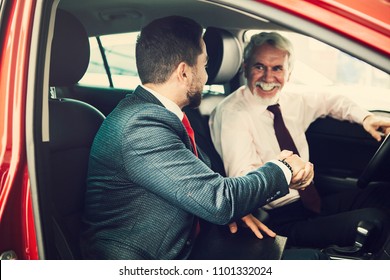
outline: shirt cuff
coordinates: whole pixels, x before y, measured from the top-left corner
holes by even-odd
[[[292,177],[292,175],[290,169],[284,164],[277,160],[272,160],[269,162],[271,162],[279,166],[282,170],[285,176],[287,184],[289,185],[291,181]]]
[[[364,119],[369,116],[374,114],[366,110],[360,108],[356,108],[352,111],[351,115],[352,113],[354,117],[353,121],[359,124],[363,124]]]

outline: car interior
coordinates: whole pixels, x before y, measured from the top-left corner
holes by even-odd
[[[53,6],[52,18],[54,25],[47,30],[49,40],[47,49],[50,55],[46,55],[43,47],[42,57],[47,57],[50,62],[49,73],[49,91],[46,96],[42,96],[43,105],[47,97],[49,141],[35,146],[37,175],[39,187],[37,189],[40,207],[40,218],[42,242],[46,259],[81,259],[78,238],[80,228],[89,152],[94,137],[104,119],[126,95],[132,91],[110,87],[95,87],[77,84],[88,68],[90,56],[89,37],[140,30],[143,25],[151,20],[165,15],[176,14],[194,18],[205,27],[204,37],[209,57],[207,85],[223,85],[226,95],[216,95],[211,92],[204,94],[201,108],[185,110],[196,133],[197,145],[210,157],[212,170],[226,176],[222,162],[211,141],[208,120],[211,110],[225,97],[244,83],[241,69],[243,46],[242,38],[244,29],[286,30],[295,28],[269,18],[265,19],[255,14],[250,14],[219,3],[215,1],[183,1],[179,0],[151,1],[138,0],[134,1],[87,1],[61,0],[57,8]],[[385,163],[390,157],[390,141],[388,136],[382,143],[378,143],[359,125],[326,117],[318,120],[311,125],[306,134],[309,143],[311,159],[316,168],[316,184],[322,195],[348,188],[361,188],[368,187],[372,184],[390,184],[390,166]],[[338,258],[366,258],[367,254],[347,249],[338,250],[334,247],[331,253]],[[377,110],[372,113],[390,116],[390,111]],[[260,210],[258,214],[262,220],[267,219],[266,213]],[[42,61],[40,70],[44,73],[45,63]],[[46,117],[42,116],[37,121],[44,121]],[[42,88],[46,88],[42,80]]]

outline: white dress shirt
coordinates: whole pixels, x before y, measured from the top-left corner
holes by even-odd
[[[211,114],[209,123],[211,135],[214,145],[223,161],[227,176],[234,177],[244,175],[262,165],[267,161],[274,159],[280,154],[280,150],[273,126],[273,114],[267,110],[267,106],[259,102],[259,97],[253,95],[246,86],[242,86],[222,101]],[[279,99],[280,106],[285,124],[288,129],[303,160],[309,161],[309,149],[305,133],[310,124],[319,117],[330,116],[337,119],[347,120],[361,124],[366,116],[371,114],[347,98],[343,96],[326,93],[318,93],[302,94],[282,92]],[[299,199],[298,191],[290,189],[289,194],[265,206],[266,209],[275,208],[290,203]]]
[[[181,120],[183,119],[184,115],[184,114],[178,105],[174,102],[168,98],[147,87],[143,85],[139,85],[142,87],[146,90],[152,94],[164,105],[164,107],[173,113]]]

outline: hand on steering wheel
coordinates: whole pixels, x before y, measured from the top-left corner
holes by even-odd
[[[358,179],[357,185],[361,188],[364,188],[373,180],[377,170],[380,169],[381,166],[385,164],[387,158],[388,159],[390,155],[390,141],[389,136],[390,138],[389,133],[385,138],[380,146],[373,156],[368,164]]]

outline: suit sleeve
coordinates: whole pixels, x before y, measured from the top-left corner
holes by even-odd
[[[205,164],[194,155],[185,143],[186,135],[180,121],[176,116],[163,109],[158,111],[144,110],[132,116],[123,132],[122,153],[124,165],[128,179],[168,201],[172,204],[208,221],[218,224],[225,224],[231,221],[242,217],[255,209],[287,194],[288,190],[288,185],[282,170],[275,164],[270,162],[243,177],[225,178],[214,172]]]

